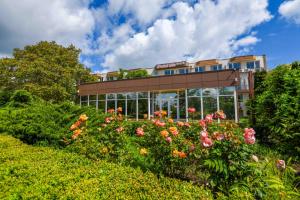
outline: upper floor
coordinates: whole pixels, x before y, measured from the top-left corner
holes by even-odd
[[[129,73],[130,71],[145,70],[149,76],[160,76],[180,74],[197,73],[212,71],[219,71],[229,69],[239,70],[240,73],[247,72],[252,72],[259,71],[267,69],[266,59],[265,55],[258,56],[250,55],[245,56],[240,56],[224,59],[220,59],[200,60],[196,62],[192,63],[185,61],[169,63],[159,64],[155,65],[154,67],[148,68],[131,69],[124,73]],[[120,71],[114,71],[106,73],[99,74],[95,74],[99,79],[99,81],[110,81],[120,79]]]

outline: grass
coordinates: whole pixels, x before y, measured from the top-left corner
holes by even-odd
[[[204,189],[186,182],[164,177],[158,179],[155,175],[149,172],[144,173],[140,170],[121,166],[103,161],[99,161],[95,162],[77,154],[54,149],[47,147],[36,147],[25,144],[18,140],[10,136],[0,133],[0,199],[212,199],[211,193]]]

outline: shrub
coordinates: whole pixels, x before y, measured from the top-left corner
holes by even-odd
[[[252,121],[257,132],[258,132],[257,136],[262,142],[276,146],[281,152],[289,154],[299,158],[300,152],[299,145],[300,147],[300,109],[299,105],[300,99],[300,62],[296,62],[289,65],[283,65],[279,66],[267,74],[266,78],[262,82],[261,86],[256,89],[258,92],[255,99],[251,104],[251,109],[254,113],[255,117]]]
[[[158,179],[154,174],[148,172],[143,174],[140,170],[121,166],[103,161],[94,162],[82,156],[65,152],[61,150],[55,150],[48,147],[34,147],[23,144],[19,141],[9,136],[0,135],[0,157],[1,161],[0,168],[0,198],[3,199],[107,199],[111,198],[116,199],[212,199],[211,192],[201,187],[194,186],[190,183],[174,179],[162,177]]]
[[[10,99],[10,106],[15,107],[23,107],[27,105],[30,105],[32,103],[33,99],[32,95],[28,92],[25,90],[16,90],[13,94],[11,98]]]

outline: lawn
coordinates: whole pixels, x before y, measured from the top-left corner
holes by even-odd
[[[0,134],[0,199],[100,199],[198,199],[211,199],[211,193],[203,188],[195,186],[190,183],[174,179],[162,177],[158,178],[153,174],[149,172],[144,173],[140,170],[122,166],[104,161],[92,161],[80,155],[59,150],[48,147],[37,147],[28,145],[8,135]]]

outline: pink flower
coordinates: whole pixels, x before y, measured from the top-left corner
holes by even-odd
[[[160,121],[161,120],[156,120],[155,119],[154,124],[159,127],[164,127],[165,125],[165,123]]]
[[[192,126],[187,122],[185,122],[184,125],[185,126],[189,128]]]
[[[255,132],[253,128],[245,128],[244,133],[244,139],[246,144],[254,144],[255,142]]]
[[[210,138],[206,137],[204,139],[203,137],[202,144],[204,147],[211,147],[213,144],[212,140]]]
[[[136,134],[139,138],[140,137],[144,136],[144,132],[143,128],[137,128],[136,130]]]
[[[202,119],[202,120],[199,121],[199,125],[203,128],[207,127],[206,126],[206,121]]]
[[[105,119],[105,123],[107,123],[107,124],[111,122],[110,117],[106,117]]]
[[[168,137],[164,140],[166,140],[166,142],[171,143],[172,142],[172,138],[170,137]]]
[[[280,169],[285,169],[286,168],[285,161],[283,160],[277,160],[276,163],[277,168]]]
[[[195,150],[195,145],[193,144],[189,147],[189,151],[192,152]]]
[[[119,133],[121,132],[125,129],[123,127],[119,127],[115,130]]]
[[[191,113],[197,112],[196,111],[196,109],[192,107],[190,107],[189,109],[188,107],[188,112]]]
[[[208,137],[208,132],[206,131],[202,131],[200,132],[201,140],[203,140]]]
[[[213,121],[213,115],[211,114],[209,114],[205,116],[205,121],[208,123],[212,123]]]
[[[184,122],[178,121],[177,120],[177,125],[180,127],[184,126]]]
[[[224,134],[222,134],[218,132],[214,132],[213,134],[216,140],[217,139],[219,141],[223,140],[225,138]]]

